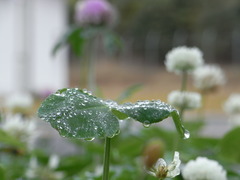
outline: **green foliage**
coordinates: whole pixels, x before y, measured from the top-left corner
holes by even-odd
[[[4,144],[4,146],[6,146],[14,148],[19,148],[23,150],[24,148],[25,150],[25,144],[21,142],[17,139],[6,132],[4,130],[0,129],[0,142]],[[1,148],[1,144],[0,146]]]
[[[44,101],[39,109],[38,113],[39,117],[51,123],[52,127],[58,130],[61,135],[65,137],[90,139],[97,137],[112,137],[118,133],[119,129],[119,125],[118,120],[111,112],[109,108],[102,100],[88,94],[88,92],[76,89],[62,89],[56,93],[51,95]]]
[[[227,133],[220,142],[220,153],[222,157],[226,160],[233,162],[240,163],[240,145],[239,141],[240,133],[240,127],[239,127],[237,128],[236,128]]]
[[[184,128],[181,123],[180,117],[177,111],[169,105],[160,101],[139,101],[135,104],[127,103],[120,105],[113,101],[108,100],[108,101],[92,96],[86,91],[75,88],[73,89],[62,89],[51,95],[44,101],[38,111],[39,117],[50,123],[53,128],[57,129],[62,136],[72,138],[77,138],[92,139],[98,137],[113,137],[119,133],[119,124],[118,120],[121,119],[131,118],[148,126],[153,123],[159,122],[171,116],[173,119],[177,129],[183,138],[187,132]]]
[[[4,168],[0,165],[0,178],[1,180],[5,180],[5,172]]]
[[[56,44],[53,49],[52,52],[53,55],[56,55],[57,51],[62,48],[66,45],[69,44],[72,50],[77,56],[81,56],[82,54],[83,47],[85,42],[85,38],[82,36],[83,30],[82,28],[76,27],[71,27],[61,38]]]
[[[83,55],[83,54],[86,49],[84,48],[90,48],[86,46],[89,41],[100,35],[104,36],[103,37],[103,44],[106,50],[111,54],[113,54],[117,52],[122,49],[122,39],[115,33],[111,31],[110,30],[100,26],[98,27],[90,27],[86,28],[75,26],[73,26],[69,28],[69,29],[59,40],[55,45],[52,51],[52,54],[55,55],[62,48],[67,45],[69,45],[72,51],[75,55],[79,57]]]

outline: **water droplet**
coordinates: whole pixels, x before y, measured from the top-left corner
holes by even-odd
[[[143,126],[146,128],[150,127],[150,122],[148,121],[144,121]]]
[[[187,130],[185,130],[184,133],[184,137],[182,138],[187,139],[190,137],[190,132]]]
[[[117,132],[113,135],[115,136],[120,134],[120,130],[116,131]]]
[[[92,141],[96,138],[92,137],[94,138],[85,138],[84,140],[88,141]]]

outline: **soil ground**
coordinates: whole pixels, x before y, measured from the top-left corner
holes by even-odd
[[[132,64],[125,61],[108,59],[100,59],[96,66],[96,77],[97,85],[102,92],[105,98],[114,99],[118,97],[125,89],[135,84],[139,83],[143,85],[141,89],[132,96],[129,101],[133,102],[137,100],[154,99],[161,99],[162,101],[166,101],[169,92],[180,89],[181,83],[181,77],[172,73],[166,72],[164,65],[157,64],[153,65],[146,65],[142,63],[136,63]],[[208,95],[205,100],[205,111],[213,113],[221,113],[223,104],[231,93],[240,93],[240,66],[226,66],[221,66],[224,70],[227,81],[225,85],[221,87],[215,92]],[[77,87],[79,79],[79,65],[75,63],[71,64],[70,73],[70,87]],[[192,91],[197,91],[193,86],[192,80],[190,78],[188,81],[188,89]]]

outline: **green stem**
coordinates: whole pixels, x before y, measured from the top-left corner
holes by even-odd
[[[185,91],[187,88],[187,84],[188,76],[187,72],[184,71],[182,74],[182,78],[181,91]]]
[[[179,115],[181,120],[183,120],[183,116],[185,109],[183,106],[179,111]]]
[[[206,93],[202,91],[201,93],[202,101],[202,105],[198,112],[198,117],[199,115],[200,120],[204,120],[205,118],[205,112],[206,98]]]
[[[108,180],[109,178],[108,179],[109,175],[109,168],[110,162],[109,164],[110,156],[110,146],[111,138],[106,137],[105,139],[105,143],[104,152],[105,150],[104,154],[104,158],[103,167],[104,165],[103,170],[103,176],[102,180]]]

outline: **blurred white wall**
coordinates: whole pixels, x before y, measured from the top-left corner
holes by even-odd
[[[38,93],[45,91],[54,91],[57,89],[65,87],[68,85],[68,67],[66,50],[61,50],[56,57],[52,57],[51,51],[55,43],[66,30],[67,26],[67,14],[65,0],[0,0],[0,95],[16,92],[23,91]]]

